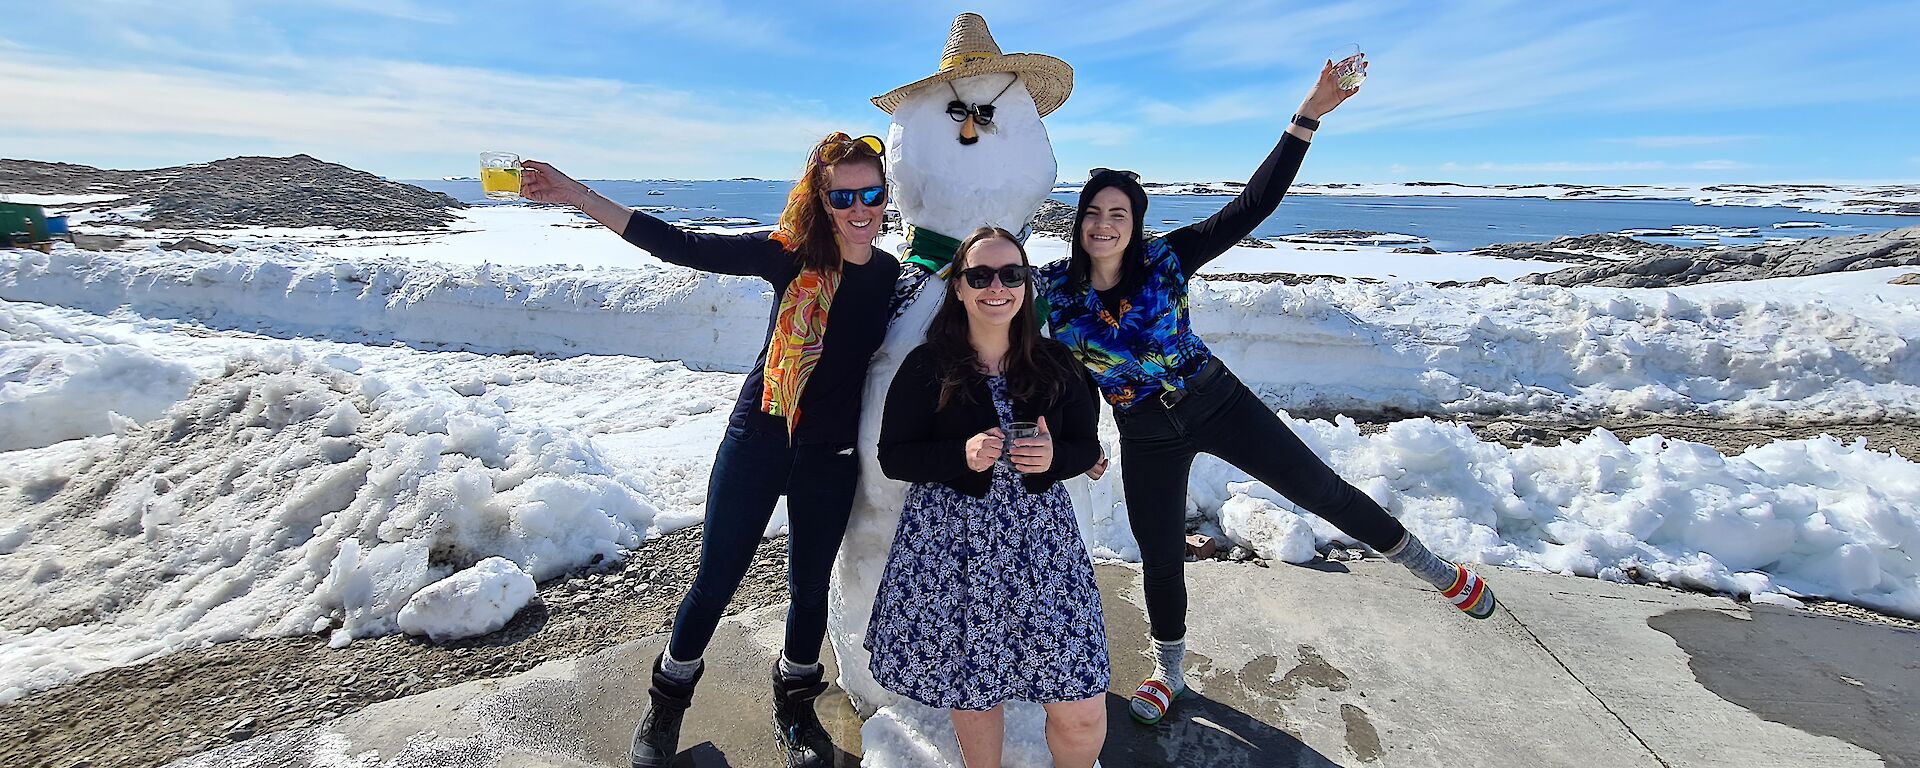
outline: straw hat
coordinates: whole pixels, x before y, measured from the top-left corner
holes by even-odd
[[[961,13],[954,21],[937,73],[872,99],[877,107],[890,114],[911,94],[924,87],[972,76],[991,73],[1014,73],[1024,80],[1042,118],[1057,109],[1071,94],[1073,74],[1071,67],[1062,60],[1047,55],[1028,53],[1003,54],[993,39],[983,18],[975,13]]]

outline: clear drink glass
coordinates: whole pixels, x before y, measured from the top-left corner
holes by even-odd
[[[1015,441],[1023,439],[1039,437],[1039,431],[1037,422],[1016,421],[1010,424],[1007,434],[1003,459],[1010,464]]]
[[[1366,77],[1364,66],[1366,62],[1365,55],[1358,44],[1348,44],[1336,49],[1329,57],[1334,63],[1334,73],[1337,79],[1337,84],[1340,89],[1350,91],[1360,87]]]
[[[486,198],[498,200],[514,200],[521,199],[520,189],[521,159],[517,154],[502,152],[484,152],[480,154],[481,162],[480,179]]]

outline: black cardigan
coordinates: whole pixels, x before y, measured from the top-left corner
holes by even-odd
[[[966,443],[973,435],[1000,426],[984,376],[974,381],[971,401],[957,398],[943,410],[937,410],[941,378],[931,345],[920,345],[906,357],[888,390],[878,448],[878,459],[885,476],[901,481],[940,483],[972,497],[985,498],[990,487],[991,471],[971,471],[966,462]],[[1033,403],[1016,400],[1013,405],[1015,420],[1036,421],[1044,414],[1053,442],[1053,462],[1046,472],[1021,476],[1026,490],[1034,494],[1045,493],[1056,483],[1088,471],[1097,461],[1101,451],[1097,436],[1097,403],[1090,377],[1064,344],[1040,338],[1035,353],[1053,356],[1075,375],[1051,403]]]

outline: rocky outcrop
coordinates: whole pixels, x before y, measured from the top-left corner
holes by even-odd
[[[1816,238],[1785,244],[1712,250],[1667,247],[1627,260],[1523,276],[1517,282],[1549,285],[1654,288],[1701,283],[1792,277],[1898,266],[1920,266],[1920,226],[1850,237]]]
[[[302,154],[289,157],[238,157],[202,164],[142,171],[105,170],[69,164],[0,160],[0,191],[15,193],[72,194],[124,193],[126,197],[101,205],[114,207],[146,205],[145,218],[136,223],[152,228],[189,228],[245,226],[318,227],[392,231],[444,229],[455,217],[451,210],[467,207],[448,195],[397,182]]]
[[[1473,251],[1474,255],[1511,259],[1589,264],[1617,264],[1625,257],[1662,256],[1689,250],[1677,246],[1646,242],[1618,234],[1592,234],[1557,238],[1546,242],[1527,242],[1490,245]]]

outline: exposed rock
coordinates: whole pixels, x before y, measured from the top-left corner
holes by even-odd
[[[1065,238],[1071,237],[1077,210],[1072,206],[1050,199],[1043,199],[1039,208],[1028,224],[1035,234],[1049,234]]]
[[[165,243],[160,246],[163,250],[180,251],[195,251],[209,253],[230,253],[234,251],[233,247],[215,244],[191,237],[186,237],[172,243]]]
[[[1653,288],[1702,283],[1803,276],[1895,266],[1920,266],[1920,226],[1879,233],[1846,237],[1817,238],[1782,244],[1713,250],[1666,247],[1632,259],[1525,276],[1517,282],[1564,286],[1587,286]]]
[[[1391,253],[1421,254],[1428,255],[1437,255],[1439,252],[1430,246],[1421,246],[1416,248],[1401,247],[1392,249]]]
[[[1896,277],[1889,281],[1889,284],[1902,285],[1920,285],[1920,273],[1907,273]]]
[[[1473,251],[1475,255],[1510,259],[1588,264],[1610,264],[1619,262],[1619,258],[1608,258],[1595,254],[1607,254],[1615,256],[1645,256],[1690,250],[1671,245],[1646,242],[1622,235],[1612,234],[1595,234],[1571,237],[1562,237],[1546,242],[1511,243],[1492,245]]]
[[[320,227],[394,231],[444,229],[455,217],[449,210],[467,207],[448,195],[397,182],[302,154],[289,157],[238,157],[202,164],[141,171],[106,170],[68,164],[9,160],[0,162],[0,192],[56,194],[126,193],[127,197],[112,202],[111,206],[148,205],[142,225],[152,228],[231,227],[238,226]]]

